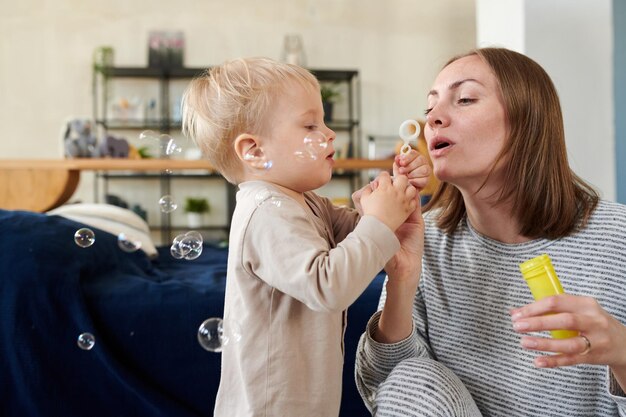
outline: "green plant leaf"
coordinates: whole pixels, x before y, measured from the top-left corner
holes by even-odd
[[[201,198],[187,197],[185,200],[184,211],[190,213],[208,213],[210,210],[210,206],[207,199],[200,197]]]

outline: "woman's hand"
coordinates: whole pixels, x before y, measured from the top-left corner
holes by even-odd
[[[430,166],[425,157],[412,148],[408,153],[396,155],[394,159],[393,170],[393,176],[404,175],[408,177],[410,184],[420,191],[426,186],[431,172]]]
[[[534,366],[548,368],[584,364],[608,365],[624,390],[626,386],[626,327],[602,308],[595,298],[563,294],[556,296],[548,297],[511,311],[514,329],[520,333],[554,330],[576,330],[581,335],[566,339],[555,339],[523,335],[521,339],[522,347],[532,350],[556,353],[552,355],[535,357]]]
[[[400,249],[387,263],[384,268],[391,281],[401,281],[412,282],[416,289],[421,272],[424,238],[424,224],[418,195],[417,200],[417,208],[396,231],[396,235],[401,245]]]

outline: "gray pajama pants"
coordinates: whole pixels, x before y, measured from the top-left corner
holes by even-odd
[[[480,412],[469,392],[458,377],[450,370],[438,362],[427,358],[410,358],[399,363],[380,386],[376,396],[376,409],[374,415],[380,417],[481,417]]]

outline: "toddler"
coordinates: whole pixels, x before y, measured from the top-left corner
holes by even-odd
[[[359,211],[337,206],[312,192],[330,181],[332,175],[335,133],[325,125],[319,83],[310,72],[300,67],[263,58],[235,59],[213,68],[191,82],[183,97],[183,132],[194,140],[214,167],[230,182],[237,185],[236,205],[231,224],[224,318],[224,329],[241,328],[241,340],[225,345],[222,354],[221,380],[214,414],[218,417],[258,416],[337,416],[339,412],[344,349],[343,336],[346,324],[346,311],[401,246],[394,232],[418,207],[417,191],[405,175],[396,175],[394,180],[385,172],[376,179],[377,186],[359,189]],[[420,169],[406,163],[403,170],[409,174]],[[415,160],[416,152],[407,159]]]

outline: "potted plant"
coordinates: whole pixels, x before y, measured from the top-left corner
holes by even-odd
[[[188,227],[193,228],[200,227],[203,223],[204,214],[210,212],[210,206],[207,199],[200,197],[196,198],[192,197],[187,197],[185,200],[184,211],[187,215],[188,223]]]
[[[336,85],[332,84],[321,84],[321,95],[324,112],[324,121],[331,121],[333,118],[333,104],[339,100],[340,94],[338,90]]]

